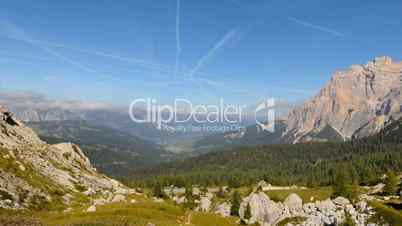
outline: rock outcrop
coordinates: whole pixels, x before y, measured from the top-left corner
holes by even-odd
[[[249,197],[244,198],[239,210],[239,214],[242,219],[249,224],[253,224],[258,223],[261,225],[273,225],[279,221],[286,211],[283,204],[274,202],[263,192],[253,193],[248,196]],[[245,211],[248,205],[250,206],[251,214],[251,219],[245,219]]]
[[[126,195],[131,191],[117,181],[100,174],[91,165],[89,160],[78,146],[70,143],[66,143],[54,145],[50,145],[40,140],[38,136],[29,128],[14,118],[10,112],[5,108],[0,106],[0,207],[19,209],[20,208],[27,208],[57,201],[66,204],[70,203],[76,194],[83,193],[88,196],[97,194],[102,195],[109,199],[117,194]]]
[[[292,213],[297,213],[301,211],[303,207],[302,199],[297,195],[293,193],[294,194],[289,195],[284,202],[284,203],[289,209]]]
[[[270,200],[268,196],[262,192],[254,193],[243,199],[239,212],[242,221],[250,225],[257,223],[264,226],[270,226],[277,225],[284,220],[298,217],[304,220],[295,224],[289,223],[286,225],[300,225],[307,226],[330,225],[338,225],[346,221],[347,216],[358,226],[366,226],[368,220],[373,213],[370,209],[365,201],[360,201],[354,207],[349,200],[342,197],[339,197],[333,200],[329,199],[312,203],[307,203],[303,205],[301,199],[298,195],[294,194],[289,195],[283,203]],[[245,212],[246,206],[250,206],[251,218],[245,220]]]
[[[401,94],[400,93],[401,86],[400,79],[402,75],[402,62],[393,62],[391,58],[387,57],[380,57],[364,65],[355,65],[346,71],[339,71],[334,74],[331,80],[325,87],[321,89],[317,95],[307,102],[291,111],[288,116],[286,132],[282,136],[289,142],[302,142],[309,139],[307,134],[313,131],[317,131],[329,126],[339,133],[344,139],[348,139],[355,135],[360,137],[374,134],[380,131],[391,117],[400,117]]]
[[[223,217],[228,217],[230,216],[231,204],[227,202],[223,202],[225,203],[222,203],[216,206],[215,210],[215,214],[218,214]]]

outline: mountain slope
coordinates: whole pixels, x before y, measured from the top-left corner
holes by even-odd
[[[299,142],[303,136],[314,130],[320,130],[328,125],[340,133],[342,137],[349,139],[359,130],[360,131],[359,138],[377,133],[383,128],[385,122],[393,115],[399,113],[401,104],[400,85],[400,79],[402,71],[402,62],[393,62],[389,57],[379,57],[365,65],[353,65],[349,70],[336,72],[329,83],[313,98],[290,112],[288,116],[288,125],[284,135],[290,142]]]
[[[94,125],[83,120],[76,120],[72,121],[51,121],[31,122],[26,124],[35,130],[42,139],[50,143],[68,142],[72,142],[80,145],[84,152],[91,160],[98,169],[102,172],[112,176],[125,176],[130,170],[154,165],[170,159],[175,156],[163,150],[158,146],[142,139],[108,127]]]
[[[81,192],[86,191],[86,199],[89,199],[90,194],[103,194],[102,196],[112,196],[118,193],[126,194],[130,191],[124,186],[118,182],[103,175],[98,173],[91,165],[88,159],[83,153],[79,147],[70,143],[66,143],[50,145],[42,141],[32,130],[13,118],[10,112],[0,106],[0,208],[9,208],[18,209],[25,208],[46,209],[56,205],[60,207],[70,204],[81,197],[81,205],[83,193]]]

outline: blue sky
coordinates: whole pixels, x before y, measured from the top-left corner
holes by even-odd
[[[312,95],[329,80],[335,70],[344,69],[353,64],[363,64],[377,56],[387,55],[397,60],[402,60],[402,0],[377,1],[349,0],[328,1],[208,0],[134,0],[106,1],[94,0],[44,1],[26,1],[15,0],[2,2],[0,13],[0,89],[5,90],[26,90],[38,92],[56,99],[74,99],[86,101],[103,101],[118,104],[126,104],[137,97],[152,97],[167,103],[176,97],[186,97],[198,103],[217,103],[221,97],[231,103],[249,104],[270,96],[293,101],[302,100]]]

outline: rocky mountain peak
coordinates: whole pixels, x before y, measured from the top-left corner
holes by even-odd
[[[380,66],[384,66],[391,65],[393,62],[392,58],[387,56],[379,56],[381,57],[377,57],[372,61],[374,65]]]
[[[292,110],[288,116],[288,125],[284,135],[289,140],[295,142],[301,141],[300,138],[314,130],[319,130],[328,125],[337,131],[345,138],[351,138],[358,130],[362,131],[366,131],[367,135],[377,132],[384,125],[378,125],[379,122],[386,121],[391,115],[395,115],[399,111],[400,99],[400,79],[402,71],[402,62],[395,62],[389,57],[378,57],[364,65],[353,65],[348,70],[342,71],[337,71],[329,82],[321,89],[317,95],[302,105]],[[368,125],[371,121],[376,122],[375,126],[369,125],[370,129],[362,130],[361,127]],[[380,116],[385,118],[385,120],[374,120]]]

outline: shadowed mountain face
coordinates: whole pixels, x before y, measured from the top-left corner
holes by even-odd
[[[349,70],[336,72],[331,80],[317,95],[307,102],[291,111],[288,116],[288,124],[285,135],[289,139],[294,142],[300,142],[302,137],[314,130],[320,130],[329,125],[343,137],[347,139],[352,137],[359,130],[358,136],[362,137],[374,134],[380,131],[391,116],[397,114],[400,110],[400,79],[402,71],[402,62],[393,62],[389,57],[379,57],[365,65],[353,65]]]
[[[381,134],[382,135],[385,142],[402,143],[402,118],[399,119],[388,124],[386,128]]]
[[[73,121],[53,121],[31,122],[27,125],[34,129],[42,139],[50,143],[69,142],[79,144],[85,153],[99,170],[109,175],[116,176],[123,176],[128,174],[130,170],[150,166],[174,158],[173,155],[165,151],[155,144],[132,135],[127,134],[121,131],[102,126],[97,126],[83,120],[75,120]]]

